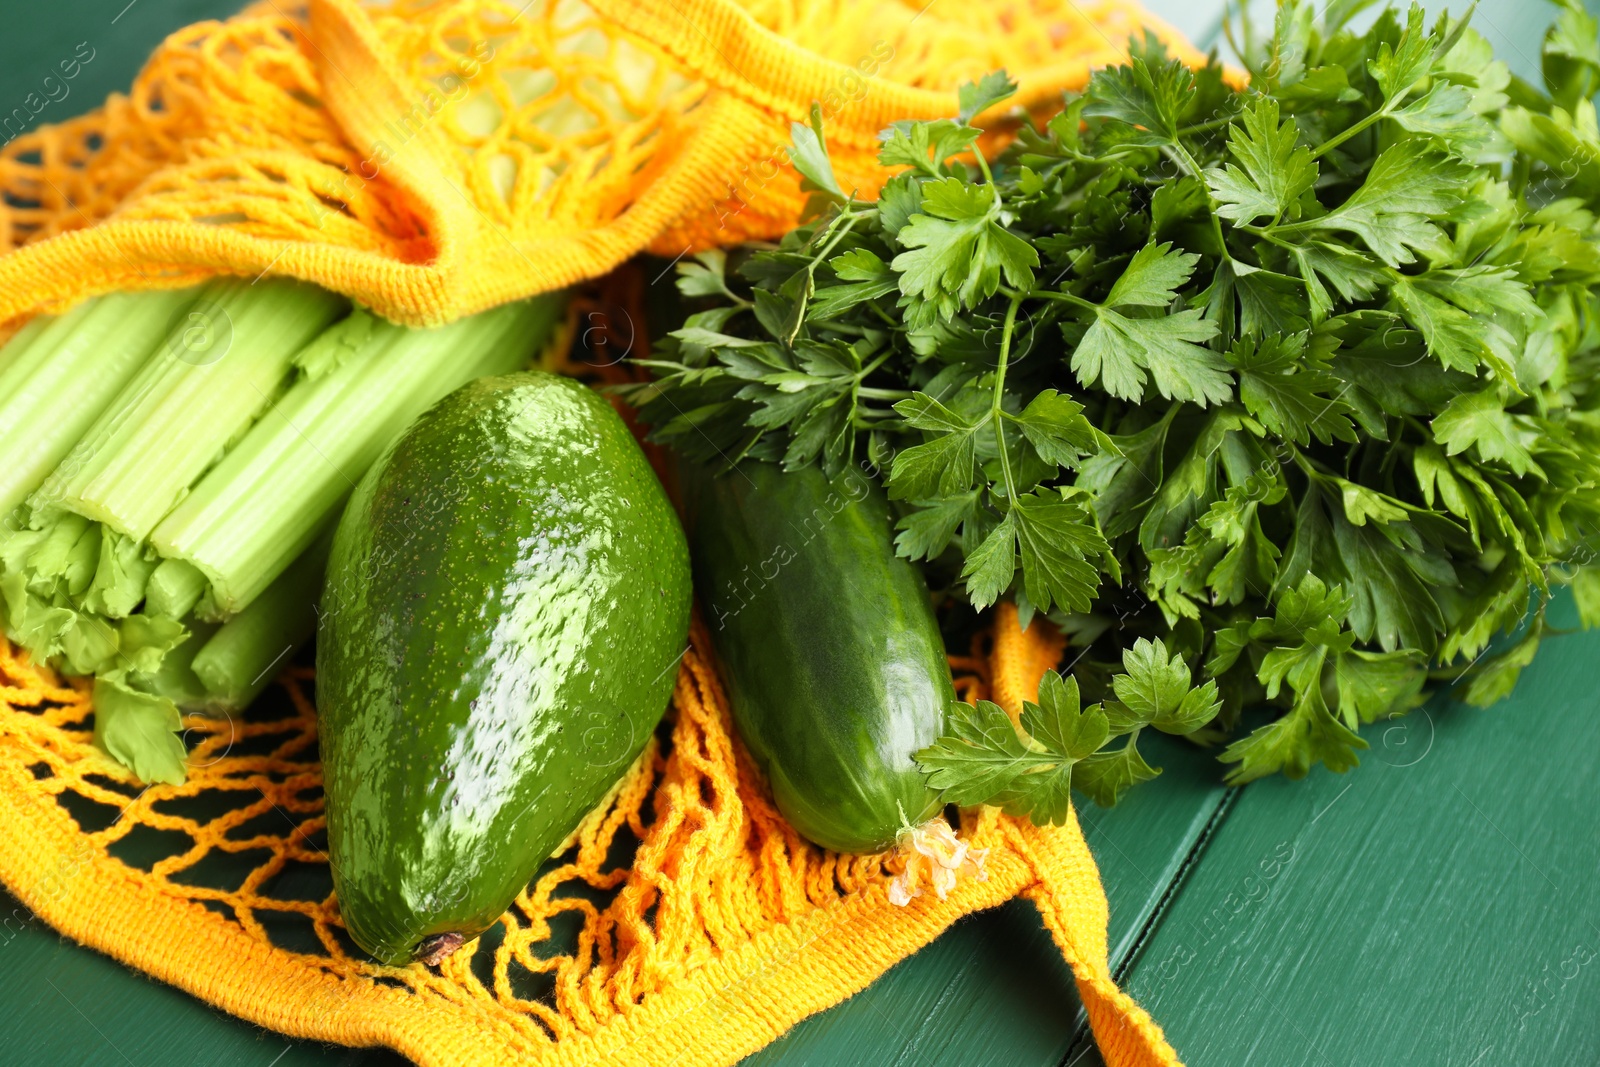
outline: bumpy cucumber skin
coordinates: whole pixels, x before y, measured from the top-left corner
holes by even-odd
[[[681,469],[697,594],[723,669],[732,711],[741,736],[768,779],[777,807],[798,831],[816,844],[841,852],[868,853],[888,848],[905,821],[920,822],[941,807],[912,756],[941,736],[953,692],[945,650],[924,581],[911,563],[895,555],[886,500],[871,481],[851,470],[831,483],[817,468],[785,473],[774,464],[751,462],[715,479],[685,464]]]
[[[686,642],[691,591],[685,539],[677,517],[629,430],[601,396],[569,378],[528,373],[476,381],[445,398],[402,435],[359,484],[337,531],[328,572],[318,640],[318,699],[331,863],[341,911],[353,940],[383,963],[403,964],[486,930],[637,756],[664,712]]]

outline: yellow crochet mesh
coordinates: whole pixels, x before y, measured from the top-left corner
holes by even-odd
[[[603,273],[644,247],[673,257],[691,247],[779,233],[793,222],[802,202],[782,153],[790,123],[821,101],[842,181],[870,194],[885,177],[874,161],[876,132],[895,119],[950,114],[957,84],[1003,64],[1019,79],[1023,103],[1039,104],[1119,55],[1130,34],[1147,23],[1189,59],[1197,53],[1127,0],[512,0],[396,0],[366,9],[353,0],[312,0],[304,13],[271,0],[226,23],[204,22],[175,33],[157,50],[127,97],[114,96],[96,112],[16,138],[0,152],[0,241],[21,251],[0,260],[0,323],[108,290],[182,285],[219,272],[292,274],[353,296],[399,322],[434,323]]]
[[[1106,967],[1106,902],[1077,824],[1046,832],[988,810],[966,819],[962,835],[990,850],[988,881],[965,883],[943,901],[928,893],[899,910],[886,902],[885,877],[898,860],[830,854],[803,841],[775,812],[748,757],[733,739],[723,691],[710,663],[706,632],[696,623],[666,723],[611,801],[587,820],[574,845],[528,887],[497,927],[434,969],[368,963],[345,937],[326,866],[311,670],[294,666],[245,718],[188,721],[192,773],[185,785],[140,787],[94,747],[88,686],[63,683],[0,639],[0,877],[30,909],[59,929],[240,1016],[293,1035],[355,1045],[387,1044],[425,1065],[734,1063],[806,1015],[843,1000],[965,914],[1019,895],[1034,899],[1073,970],[1108,1065],[1150,1067],[1178,1062],[1153,1022],[1116,988]],[[992,652],[951,659],[967,698],[1031,692],[1060,655],[1063,642],[1039,624],[1022,633],[1013,609],[998,618]]]
[[[110,290],[186,285],[216,273],[297,275],[349,295],[402,322],[431,323],[598,275],[644,248],[664,253],[783,231],[802,207],[793,177],[781,164],[788,123],[822,102],[841,180],[869,193],[884,177],[872,161],[875,132],[893,119],[949,113],[955,84],[1002,64],[1021,80],[1024,104],[1042,103],[1111,58],[1144,17],[1131,2],[895,0],[473,0],[360,7],[350,0],[314,0],[302,11],[277,2],[175,33],[156,53],[127,97],[113,96],[98,112],[17,138],[0,152],[0,324]],[[990,852],[988,880],[890,908],[884,886],[893,858],[836,856],[809,846],[780,820],[733,735],[704,632],[696,628],[666,725],[618,792],[490,933],[434,970],[369,964],[345,938],[327,875],[309,672],[291,669],[278,694],[232,722],[190,721],[192,774],[185,786],[141,788],[94,748],[88,689],[58,680],[0,641],[0,882],[55,928],[235,1014],[288,1034],[353,1045],[387,1044],[425,1065],[727,1065],[860,989],[965,914],[1022,894],[1035,902],[1071,969],[1110,1067],[1176,1064],[1159,1028],[1113,984],[1106,961],[1106,900],[1076,822],[1048,831],[989,812],[969,817],[962,834]],[[1061,653],[1060,640],[1000,609],[990,649],[953,661],[964,698],[990,695],[1013,713]]]

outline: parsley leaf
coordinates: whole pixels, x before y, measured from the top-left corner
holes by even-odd
[[[1276,220],[1296,217],[1299,199],[1314,185],[1319,171],[1307,148],[1295,146],[1299,135],[1292,119],[1279,124],[1279,102],[1269,97],[1262,97],[1247,105],[1241,115],[1243,127],[1232,127],[1228,142],[1229,152],[1239,163],[1208,171],[1206,179],[1214,198],[1219,202],[1218,216],[1246,224],[1264,216]]]
[[[992,702],[981,700],[974,705],[953,701],[946,721],[948,732],[934,743],[916,754],[917,763],[928,773],[930,786],[943,792],[947,802],[965,806],[981,804],[1002,793],[1030,760],[1030,751],[1003,710]]]
[[[1334,310],[1334,302],[1323,282],[1331,284],[1341,300],[1347,302],[1361,301],[1372,295],[1389,278],[1382,270],[1355,252],[1341,245],[1325,242],[1313,241],[1294,246],[1293,253],[1297,267],[1307,289],[1315,322],[1325,318]]]
[[[1208,681],[1198,688],[1192,688],[1190,671],[1181,654],[1168,655],[1163,643],[1140,638],[1123,655],[1124,673],[1113,678],[1113,689],[1122,706],[1117,722],[1122,730],[1148,725],[1168,734],[1188,734],[1215,718],[1219,703],[1215,681]]]
[[[1110,549],[1081,498],[1061,498],[1042,492],[1018,498],[1007,513],[1019,548],[1025,587],[1029,601],[1047,612],[1054,604],[1072,612],[1089,610],[1100,577],[1097,567],[1088,560],[1105,555]]]
[[[1386,265],[1394,267],[1414,262],[1417,253],[1429,254],[1442,250],[1444,234],[1432,217],[1447,213],[1456,205],[1471,169],[1466,165],[1431,150],[1424,141],[1406,140],[1386,149],[1373,163],[1363,184],[1344,202],[1318,218],[1280,228],[1316,231],[1342,231],[1357,234]]]
[[[1170,733],[1189,733],[1215,716],[1219,703],[1214,681],[1193,689],[1182,655],[1169,657],[1163,644],[1140,640],[1123,655],[1125,671],[1112,681],[1118,702],[1082,706],[1077,679],[1047,671],[1040,682],[1037,703],[1025,701],[1020,718],[1021,738],[998,706],[982,701],[975,706],[953,704],[945,736],[915,755],[933,787],[944,791],[946,801],[965,806],[992,803],[1042,824],[1066,820],[1072,786],[1104,805],[1114,804],[1124,789],[1161,773],[1146,763],[1137,749],[1138,732],[1149,724]],[[1125,734],[1129,737],[1120,748],[1105,750],[1108,739]]]
[[[1150,767],[1137,748],[1136,738],[1130,735],[1126,743],[1116,748],[1103,749],[1087,757],[1075,765],[1071,785],[1102,807],[1113,807],[1127,789],[1142,782],[1152,780],[1161,773],[1160,769]]]
[[[1076,680],[1047,672],[1039,688],[1038,703],[1024,702],[1020,723],[1031,739],[1025,742],[1002,709],[986,700],[975,705],[953,704],[947,720],[950,732],[915,755],[920,767],[928,773],[930,786],[942,791],[947,802],[967,806],[995,802],[1014,814],[1027,814],[1036,824],[1064,823],[1070,814],[1070,786],[1074,766],[1097,751],[1109,736],[1108,720],[1098,704],[1081,708]]]
[[[1232,382],[1219,355],[1199,344],[1217,335],[1215,324],[1202,319],[1200,310],[1190,309],[1159,318],[1133,318],[1103,306],[1095,312],[1095,320],[1075,349],[1071,364],[1079,382],[1086,387],[1098,385],[1111,395],[1126,400],[1143,401],[1147,381],[1152,380],[1162,397],[1195,403],[1200,406],[1225,402],[1232,397]]]
[[[1397,45],[1391,46],[1387,41],[1381,44],[1377,55],[1368,62],[1368,68],[1388,104],[1405,93],[1425,75],[1432,64],[1435,41],[1425,30],[1423,8],[1413,2],[1408,12],[1406,25]]]
[[[1306,335],[1301,333],[1254,340],[1242,338],[1227,352],[1227,359],[1238,371],[1240,400],[1268,431],[1303,446],[1308,444],[1313,436],[1324,443],[1337,439],[1353,443],[1358,439],[1349,417],[1351,408],[1342,400],[1343,382],[1323,365],[1305,358]]]
[[[1105,716],[1095,707],[1082,708],[1077,680],[1047,670],[1041,680],[1037,695],[1038,703],[1024,702],[1020,723],[1026,733],[1052,753],[1063,755],[1073,760],[1081,760],[1100,748],[1108,738],[1109,728]]]
[[[1036,394],[1021,413],[1013,418],[1037,453],[1047,463],[1076,468],[1087,458],[1103,451],[1115,452],[1115,446],[1107,436],[1095,428],[1082,414],[1083,406],[1053,389],[1045,389]]]
[[[1163,396],[1204,405],[1224,402],[1232,397],[1232,381],[1220,356],[1199,344],[1217,335],[1216,325],[1203,319],[1198,309],[1188,309],[1156,318],[1134,317],[1114,309],[1121,307],[1161,307],[1173,301],[1175,289],[1189,278],[1198,256],[1171,251],[1171,245],[1148,245],[1137,252],[1099,306],[1091,306],[1092,321],[1072,355],[1071,368],[1085,387],[1097,384],[1111,395],[1129,400],[1142,400],[1149,379]]]
[[[999,205],[992,186],[973,186],[951,176],[924,185],[920,213],[912,215],[897,235],[900,244],[908,249],[894,258],[892,265],[900,274],[900,288],[906,295],[930,302],[944,320],[994,295],[1003,276],[1009,285],[1028,289],[1033,283],[1032,269],[1039,265],[1038,253],[1031,245],[1006,230],[999,222]]]
[[[1194,77],[1183,65],[1175,60],[1157,63],[1154,67],[1141,55],[1133,55],[1125,66],[1101,68],[1092,75],[1087,91],[1088,103],[1081,112],[1085,118],[1114,118],[1132,129],[1125,135],[1134,143],[1150,145],[1172,144],[1178,140],[1178,124],[1193,91]]]
[[[1243,784],[1273,773],[1281,773],[1292,780],[1304,777],[1312,766],[1321,762],[1338,773],[1354,767],[1359,761],[1355,750],[1369,747],[1361,737],[1331,714],[1320,692],[1314,689],[1295,702],[1286,716],[1251,732],[1248,736],[1229,745],[1220,757],[1225,762],[1238,764],[1227,776],[1227,783],[1234,785]]]
[[[1524,475],[1536,468],[1529,448],[1537,439],[1536,431],[1518,425],[1514,416],[1508,414],[1495,389],[1463,394],[1452,399],[1432,422],[1434,439],[1452,456],[1472,449],[1485,463],[1502,462],[1516,474]]]
[[[1136,252],[1123,272],[1112,286],[1102,304],[1107,307],[1126,307],[1131,306],[1165,308],[1173,302],[1176,292],[1191,276],[1199,255],[1173,251],[1171,243],[1145,245]]]
[[[1498,132],[1473,109],[1474,95],[1472,90],[1465,86],[1438,81],[1421,97],[1392,114],[1393,120],[1407,130],[1432,136],[1447,150],[1469,160],[1479,155],[1496,142]]]
[[[952,494],[968,488],[972,484],[978,426],[926,394],[916,393],[909,399],[896,404],[895,409],[910,426],[936,435],[925,443],[905,448],[896,454],[889,482],[891,494],[899,498],[917,499]]]
[[[960,123],[970,124],[977,115],[1014,95],[1018,87],[1003,70],[988,72],[976,82],[963,85],[958,92]]]
[[[880,132],[881,146],[878,158],[881,165],[911,167],[933,178],[943,177],[947,172],[946,163],[951,157],[970,150],[981,134],[980,130],[963,122],[959,123],[947,119],[897,123]]]
[[[1013,511],[1007,511],[1006,515],[983,539],[976,547],[968,551],[961,575],[966,585],[967,595],[975,607],[982,608],[992,605],[1011,585],[1016,569],[1016,533]]]
[[[823,131],[820,106],[813,104],[810,125],[791,123],[791,146],[787,151],[791,163],[810,186],[840,200],[845,199],[836,179],[828,153]]]

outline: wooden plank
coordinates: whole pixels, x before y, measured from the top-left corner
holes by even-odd
[[[1137,959],[1125,987],[1160,1021],[1187,1063],[1248,1067],[1393,1063],[1416,1067],[1498,1067],[1509,1064],[1600,1064],[1600,776],[1594,772],[1600,745],[1600,631],[1551,638],[1508,701],[1480,710],[1440,698],[1408,717],[1364,731],[1373,749],[1349,776],[1317,771],[1302,783],[1265,779],[1244,790]],[[1570,600],[1562,599],[1553,620],[1556,626],[1575,626]],[[1085,1049],[1072,1067],[1095,1065],[1099,1057]]]

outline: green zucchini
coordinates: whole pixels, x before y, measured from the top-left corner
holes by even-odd
[[[571,379],[532,373],[480,380],[446,397],[401,435],[358,484],[334,538],[324,592],[318,646],[319,708],[331,865],[343,919],[356,943],[384,963],[435,962],[490,926],[635,760],[663,714],[686,643],[690,597],[687,547],[676,514],[631,434],[605,399]]]
[[[814,467],[787,473],[771,463],[748,462],[716,478],[686,464],[680,467],[697,594],[723,670],[736,728],[768,780],[775,802],[787,820],[809,840],[835,851],[869,853],[889,848],[900,830],[923,822],[941,808],[912,755],[940,737],[955,693],[928,589],[915,566],[895,554],[886,499],[871,481],[853,470],[832,481]]]

